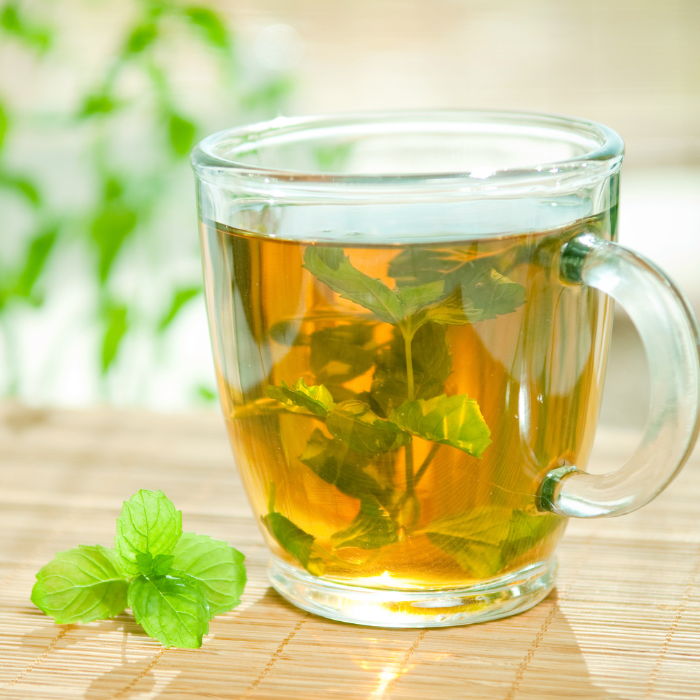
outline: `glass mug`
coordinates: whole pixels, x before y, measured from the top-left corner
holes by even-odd
[[[205,139],[194,150],[206,294],[220,398],[235,457],[251,506],[273,555],[268,575],[277,591],[302,609],[340,621],[391,627],[431,627],[480,622],[520,612],[542,600],[556,583],[555,548],[570,517],[621,516],[649,502],[668,484],[687,458],[697,438],[700,377],[697,323],[681,293],[657,267],[615,243],[622,140],[614,131],[593,122],[545,115],[490,112],[417,112],[288,119],[223,132]],[[651,367],[652,395],[649,422],[640,446],[630,461],[612,474],[592,475],[585,472],[595,433],[611,329],[613,299],[624,305],[640,333]]]

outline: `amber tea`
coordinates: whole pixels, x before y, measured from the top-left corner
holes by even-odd
[[[586,229],[608,239],[609,213],[561,229],[505,237],[471,236],[458,244],[367,246],[310,244],[261,236],[206,222],[201,227],[208,258],[219,262],[207,273],[220,394],[233,450],[249,499],[272,549],[287,565],[328,581],[391,590],[450,589],[469,586],[549,561],[564,528],[564,518],[539,510],[535,495],[543,475],[557,466],[585,467],[591,447],[602,389],[610,302],[595,290],[561,283],[555,259],[565,241]]]

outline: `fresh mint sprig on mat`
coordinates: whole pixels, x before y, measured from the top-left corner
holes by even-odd
[[[198,648],[209,629],[209,621],[216,615],[229,611],[238,605],[246,582],[244,555],[225,543],[205,536],[182,532],[182,514],[161,491],[141,490],[124,503],[117,525],[114,549],[83,545],[60,553],[37,573],[31,601],[60,625],[111,618],[130,606],[136,620],[148,634],[166,647]]]

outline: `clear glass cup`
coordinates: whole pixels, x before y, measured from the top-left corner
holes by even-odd
[[[680,291],[652,264],[616,243],[618,184],[624,144],[614,131],[593,122],[544,115],[486,112],[424,112],[279,120],[211,135],[194,149],[206,292],[220,398],[236,461],[250,502],[272,554],[269,573],[273,586],[297,607],[346,622],[395,627],[442,626],[484,621],[523,611],[546,596],[556,582],[555,548],[569,517],[617,516],[631,511],[654,499],[681,467],[697,439],[700,376],[697,323]],[[652,397],[648,426],[639,448],[626,465],[605,476],[587,474],[605,373],[614,299],[623,305],[635,323],[647,351],[652,378]]]

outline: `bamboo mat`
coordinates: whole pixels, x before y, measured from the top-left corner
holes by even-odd
[[[87,412],[43,411],[0,404],[0,698],[61,698],[276,699],[495,700],[700,698],[700,453],[661,497],[641,511],[620,519],[572,522],[560,550],[561,573],[557,590],[538,606],[519,616],[481,625],[431,630],[389,630],[349,626],[315,617],[286,604],[270,587],[265,579],[266,552],[236,477],[221,418],[215,415],[168,416],[105,410]],[[140,488],[163,489],[183,512],[185,528],[227,540],[246,554],[250,580],[241,607],[211,622],[211,633],[200,650],[166,650],[141,632],[127,612],[114,620],[58,627],[30,604],[29,597],[35,572],[57,552],[84,542],[110,545],[122,501]],[[604,431],[597,442],[598,468],[613,469],[634,448],[634,436]]]

